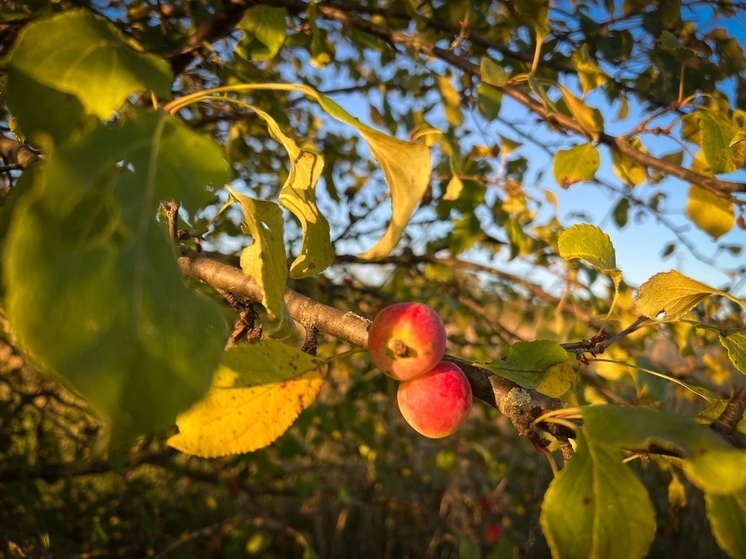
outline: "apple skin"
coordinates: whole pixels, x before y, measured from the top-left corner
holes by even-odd
[[[440,362],[445,352],[447,338],[444,325],[438,314],[427,305],[415,302],[404,302],[391,305],[381,310],[375,318],[369,330],[368,348],[375,365],[392,378],[402,381],[410,380],[426,373]]]
[[[398,388],[397,399],[400,411],[407,422],[418,432],[424,436],[435,439],[445,437],[456,432],[468,417],[472,404],[472,391],[467,377],[459,367],[452,363],[443,361],[423,376],[401,383]]]

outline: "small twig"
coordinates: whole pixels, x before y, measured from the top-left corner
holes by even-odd
[[[161,204],[162,207],[168,219],[168,225],[169,235],[172,240],[177,243],[179,242],[178,217],[180,206],[180,204],[174,200],[169,201],[171,202]]]
[[[725,408],[718,418],[710,425],[710,428],[724,437],[732,444],[740,448],[746,448],[746,444],[741,438],[736,435],[736,431],[738,424],[742,419],[746,408],[746,383],[735,392],[728,402]]]
[[[317,337],[318,330],[315,326],[311,325],[309,326],[305,326],[305,331],[306,333],[304,342],[301,350],[313,356],[317,355],[318,340]]]
[[[565,350],[571,353],[575,353],[578,360],[584,364],[589,363],[584,353],[589,353],[594,357],[603,353],[610,346],[618,342],[650,321],[648,317],[642,316],[636,319],[632,324],[617,334],[607,337],[601,334],[594,335],[593,337],[576,342],[569,342],[560,344]]]

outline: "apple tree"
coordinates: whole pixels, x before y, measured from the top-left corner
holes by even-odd
[[[287,0],[17,0],[2,6],[0,138],[0,509],[0,541],[17,556],[198,556],[541,557],[746,556],[746,283],[746,73],[744,3],[679,0],[350,2]]]

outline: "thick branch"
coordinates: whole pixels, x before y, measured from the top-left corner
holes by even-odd
[[[529,436],[529,424],[543,413],[565,406],[560,401],[529,389],[522,388],[510,380],[496,376],[484,369],[457,358],[447,357],[451,361],[456,362],[468,377],[475,398],[499,409],[511,420],[522,435]],[[354,313],[344,311],[325,305],[288,288],[284,300],[291,315],[298,323],[311,325],[320,331],[355,346],[367,348],[369,320]],[[261,290],[254,280],[239,269],[202,256],[183,248],[179,263],[183,273],[200,280],[219,290],[229,292],[256,301],[261,301]],[[533,441],[538,437],[534,434],[529,437]]]
[[[39,156],[35,153],[26,145],[14,139],[0,135],[0,158],[18,165],[22,168],[26,168],[35,165],[39,160]]]

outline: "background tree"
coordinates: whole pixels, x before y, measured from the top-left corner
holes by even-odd
[[[746,453],[743,449],[746,359],[743,243],[746,148],[744,2],[649,1],[599,2],[305,2],[292,0],[213,2],[40,2],[6,2],[2,10],[2,205],[0,209],[2,325],[0,393],[0,538],[11,556],[540,557],[745,556],[746,543]],[[400,301],[423,301],[439,313],[448,331],[447,359],[464,369],[476,400],[469,419],[455,435],[434,441],[421,437],[404,422],[395,404],[397,384],[374,368],[366,351],[369,321],[383,308]]]

